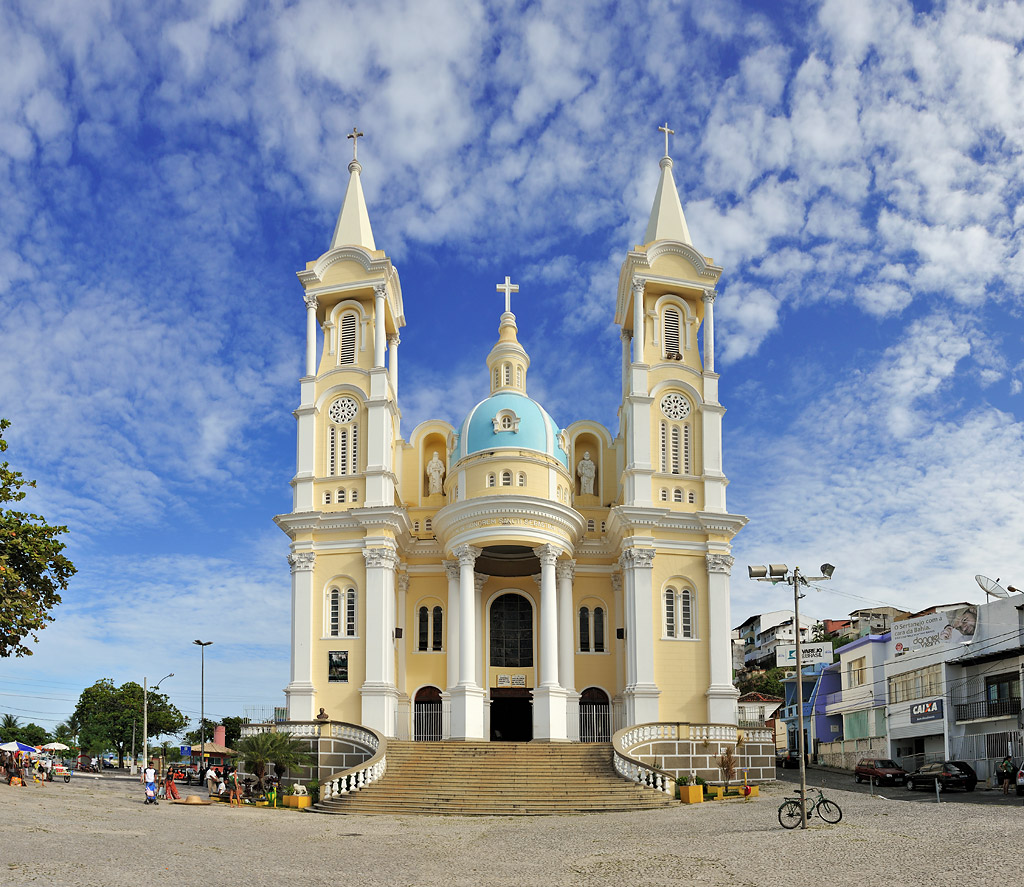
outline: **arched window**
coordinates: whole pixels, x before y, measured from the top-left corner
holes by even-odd
[[[435,606],[432,611],[432,650],[439,653],[442,649],[443,621],[443,612],[441,606]]]
[[[350,502],[358,502],[358,494],[357,490],[353,489],[350,495]]]
[[[589,608],[585,607],[581,607],[579,611],[579,650],[582,652],[590,652],[590,615]]]
[[[525,487],[527,478],[525,472],[519,472],[517,476],[517,486],[521,487]]]
[[[500,424],[501,430],[506,431],[513,430],[514,421],[511,416],[506,415],[501,417]]]
[[[323,495],[323,500],[324,504],[331,504],[331,491],[325,491]]]
[[[340,330],[339,364],[350,365],[356,363],[356,337],[357,321],[355,313],[346,313],[341,317]]]
[[[501,475],[501,486],[512,486],[512,471],[503,471]]]
[[[495,365],[493,376],[493,384],[495,388],[500,387],[500,367]]]
[[[668,501],[668,490],[663,487],[660,491],[660,501]]]
[[[605,533],[606,529],[606,522],[602,520],[601,525],[601,534]]]
[[[354,588],[348,588],[345,593],[345,634],[349,637],[357,637],[356,612],[356,592]]]
[[[428,517],[425,521],[424,526],[425,532],[430,533],[432,532],[432,519]]]
[[[331,423],[328,429],[327,450],[327,471],[329,476],[344,476],[358,472],[358,427],[355,423],[358,413],[358,405],[352,398],[344,397],[333,402],[328,410],[328,416]]]
[[[678,425],[661,422],[660,428],[661,472],[675,474],[691,474],[691,467],[692,453],[690,428],[689,424]]]
[[[332,588],[329,593],[328,634],[330,637],[336,637],[340,635],[341,616],[341,604],[340,593],[338,589]]]
[[[587,532],[595,532],[596,528],[595,522],[592,518],[587,521]]]
[[[346,492],[344,488],[338,489],[336,501],[339,503],[344,503],[346,500]]]
[[[689,490],[687,500],[689,504],[695,504],[695,493]]]
[[[487,477],[487,487],[495,487],[495,475],[490,473]]]
[[[601,606],[590,607],[584,606],[578,610],[578,629],[579,643],[578,648],[580,652],[605,653],[606,609]]]
[[[683,502],[683,492],[680,488],[676,488],[673,492],[673,501],[679,503]]]
[[[669,357],[673,357],[681,353],[680,344],[680,314],[678,309],[674,307],[667,307],[664,312],[663,319],[664,343],[665,355]]]
[[[417,520],[413,522],[413,532],[415,533],[419,533],[420,529],[420,522]]]
[[[418,611],[418,644],[417,649],[422,652],[428,650],[429,632],[429,609],[425,606],[421,606]]]
[[[531,603],[523,594],[507,593],[499,596],[492,604],[490,610],[490,663],[491,667],[524,668],[533,667],[533,612]]]
[[[503,369],[503,383],[506,387],[511,385],[511,364],[505,363]]]
[[[605,646],[604,609],[597,606],[594,610],[594,652],[605,652]]]
[[[341,589],[337,587],[331,587],[327,594],[326,607],[326,634],[331,637],[356,637],[356,592],[354,588]]]
[[[430,607],[423,605],[417,609],[417,652],[441,652],[443,636],[443,614],[442,607],[437,605]]]
[[[684,586],[678,589],[671,587],[666,588],[664,596],[665,618],[665,637],[679,639],[696,639],[696,607],[695,594],[693,590]]]

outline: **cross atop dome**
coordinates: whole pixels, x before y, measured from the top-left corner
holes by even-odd
[[[665,157],[669,156],[669,134],[675,134],[675,131],[669,128],[667,121],[663,126],[658,127],[658,130],[663,132],[665,135]]]
[[[505,276],[504,284],[499,284],[495,287],[497,292],[504,292],[505,296],[505,313],[511,313],[510,306],[510,299],[511,293],[519,291],[519,286],[511,283],[509,276]]]

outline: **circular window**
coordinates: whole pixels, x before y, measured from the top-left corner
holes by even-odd
[[[332,403],[328,411],[328,414],[331,420],[336,423],[345,423],[351,421],[355,416],[357,412],[357,404],[352,398],[343,398]]]
[[[664,414],[670,419],[678,420],[686,418],[690,412],[690,403],[685,397],[677,393],[669,393],[664,396],[661,401],[661,408]]]

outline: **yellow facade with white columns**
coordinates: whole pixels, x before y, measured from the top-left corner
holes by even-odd
[[[292,662],[287,694],[290,720],[311,720],[323,708],[333,720],[358,722],[395,737],[573,741],[604,737],[624,725],[657,721],[736,723],[736,692],[731,682],[729,595],[730,541],[747,520],[726,510],[713,330],[714,288],[722,269],[693,248],[667,158],[644,242],[627,253],[619,280],[615,318],[622,332],[621,401],[617,434],[590,420],[561,428],[528,394],[529,358],[519,341],[509,279],[497,287],[507,298],[487,365],[488,393],[457,428],[440,419],[423,422],[402,438],[397,351],[406,325],[398,271],[374,242],[356,160],[329,250],[299,272],[307,316],[306,372],[301,381],[293,510],[275,520],[291,539],[292,599]]]

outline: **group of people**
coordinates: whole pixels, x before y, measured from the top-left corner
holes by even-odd
[[[211,765],[206,771],[205,777],[210,797],[224,797],[226,793],[232,806],[242,806],[243,783],[237,769],[233,767],[224,775]],[[174,777],[174,768],[169,766],[158,788],[158,773],[153,760],[142,772],[141,781],[145,787],[145,804],[158,804],[161,796],[170,800],[180,800]]]
[[[4,775],[3,777],[8,785],[19,786],[24,786],[31,774],[32,781],[44,786],[47,781],[52,781],[52,761],[48,758],[40,757],[33,760],[26,758],[25,753],[19,752],[4,752],[0,765]]]
[[[230,806],[243,806],[243,784],[237,768],[233,767],[224,774],[212,766],[207,769],[205,777],[210,797],[223,797],[226,793],[229,798]]]

